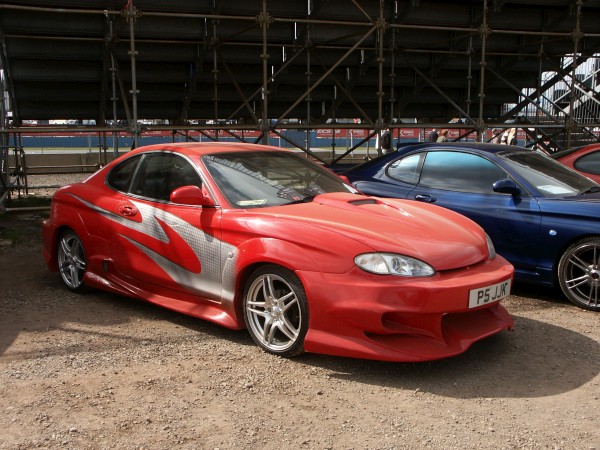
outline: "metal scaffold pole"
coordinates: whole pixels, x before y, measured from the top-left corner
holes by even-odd
[[[258,19],[261,26],[262,34],[262,51],[261,55],[262,63],[262,114],[261,122],[262,144],[268,144],[270,128],[268,111],[269,99],[269,81],[270,77],[268,71],[268,61],[269,57],[268,50],[268,30],[271,19],[267,9],[267,0],[262,0],[262,10]]]
[[[571,77],[569,101],[569,110],[567,128],[567,148],[571,148],[574,123],[574,118],[575,88],[577,81],[576,75],[577,63],[577,59],[579,48],[579,43],[582,36],[580,27],[581,23],[581,8],[583,4],[583,0],[577,0],[576,7],[576,16],[575,27],[573,31],[573,52],[571,66]]]
[[[483,4],[482,19],[482,23],[480,28],[481,42],[480,73],[479,98],[479,109],[476,127],[477,133],[477,140],[481,141],[483,136],[483,132],[485,128],[484,116],[485,94],[485,75],[487,62],[486,61],[486,47],[487,39],[491,31],[487,23],[488,17],[488,0],[484,0]]]
[[[130,93],[132,97],[132,117],[130,123],[130,130],[133,136],[133,148],[137,148],[139,144],[139,136],[140,132],[138,122],[138,97],[139,91],[137,88],[137,80],[136,61],[137,53],[135,43],[135,21],[140,17],[140,13],[133,4],[133,0],[129,0],[125,10],[126,17],[129,23],[129,29],[130,47],[129,51],[131,66],[131,88]]]

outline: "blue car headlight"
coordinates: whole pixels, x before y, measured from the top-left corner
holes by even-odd
[[[496,257],[496,253],[494,245],[491,239],[487,233],[486,234],[486,240],[488,248],[489,254],[489,259],[492,259]]]
[[[363,270],[372,273],[386,275],[396,275],[410,277],[427,277],[435,275],[435,269],[428,264],[415,258],[409,257],[404,255],[389,253],[378,253],[367,253],[359,255],[355,257],[355,264]]]

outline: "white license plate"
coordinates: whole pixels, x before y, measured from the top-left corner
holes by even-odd
[[[506,281],[493,285],[481,288],[471,290],[469,296],[469,308],[473,308],[499,301],[510,294],[511,280],[506,280]]]

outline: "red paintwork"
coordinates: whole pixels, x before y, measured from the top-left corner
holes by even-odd
[[[595,152],[600,151],[600,144],[591,144],[585,146],[574,152],[563,157],[558,159],[559,162],[577,171],[583,175],[587,177],[600,184],[600,175],[582,171],[574,166],[577,160],[583,156]]]
[[[393,361],[418,361],[442,358],[464,352],[473,342],[512,327],[513,320],[499,302],[473,309],[468,308],[469,291],[513,278],[513,267],[502,257],[489,258],[484,231],[472,221],[447,209],[410,201],[377,198],[373,205],[351,203],[366,197],[348,193],[333,193],[318,196],[310,203],[252,209],[231,208],[212,181],[200,160],[202,154],[232,151],[281,150],[248,144],[213,144],[163,144],[136,149],[108,165],[83,182],[60,188],[53,198],[51,217],[43,224],[43,253],[49,268],[56,271],[56,244],[60,231],[66,227],[72,228],[82,240],[88,261],[85,282],[90,286],[149,301],[171,309],[237,329],[244,327],[241,305],[245,278],[249,270],[259,264],[274,263],[294,270],[302,282],[308,298],[310,319],[305,345],[305,351],[336,355]],[[104,178],[114,164],[137,153],[155,150],[181,152],[197,164],[217,207],[202,207],[154,203],[113,191],[104,185]],[[185,241],[166,223],[157,221],[171,240],[168,244],[129,227],[141,224],[141,215],[131,213],[147,206],[166,211],[237,250],[232,300],[226,300],[216,293],[201,295],[178,284],[169,274],[138,248],[137,241],[192,273],[201,273],[210,261],[196,258]],[[374,251],[400,253],[426,261],[436,269],[434,277],[418,278],[374,275],[359,269],[354,263],[355,255]],[[117,223],[98,211],[114,211],[123,222]]]

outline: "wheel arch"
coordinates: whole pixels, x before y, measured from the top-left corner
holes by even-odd
[[[244,323],[238,319],[243,318],[243,296],[245,287],[251,275],[258,269],[266,265],[274,265],[282,267],[295,273],[299,270],[319,270],[317,262],[310,257],[305,249],[294,243],[271,238],[264,239],[255,239],[247,242],[238,248],[238,254],[240,255],[236,264],[237,268],[234,292],[234,310],[239,323]],[[298,277],[301,283],[303,283],[301,277]]]
[[[85,249],[86,243],[87,229],[82,221],[77,226],[73,226],[70,224],[63,223],[54,227],[50,232],[49,238],[47,242],[48,247],[48,265],[52,271],[58,271],[57,253],[58,249],[58,242],[63,234],[68,231],[73,231],[82,241]]]
[[[598,250],[600,247],[600,236],[596,234],[581,237],[573,242],[563,253],[558,264],[557,273],[558,283],[564,295],[570,302],[583,309],[600,312],[600,274],[598,266]]]
[[[589,233],[587,234],[581,234],[573,236],[569,240],[564,242],[556,253],[555,257],[553,261],[552,270],[552,286],[560,286],[558,270],[559,270],[559,264],[562,257],[568,249],[575,243],[584,239],[593,238],[600,238],[600,233]]]

